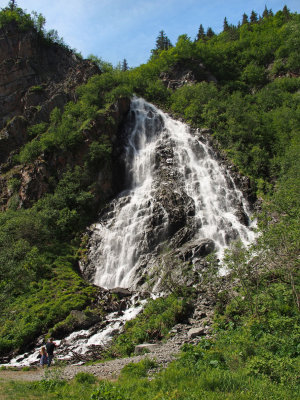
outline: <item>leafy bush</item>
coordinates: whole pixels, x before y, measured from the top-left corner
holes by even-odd
[[[94,384],[96,381],[96,377],[92,374],[84,372],[80,372],[75,375],[75,381],[82,384]]]
[[[37,86],[33,86],[29,88],[29,91],[33,93],[40,93],[44,91],[44,88],[40,85],[35,85]]]

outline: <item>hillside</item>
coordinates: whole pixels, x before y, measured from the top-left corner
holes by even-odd
[[[213,254],[203,257],[203,270],[191,284],[188,265],[173,256],[181,245],[171,238],[161,259],[174,274],[165,274],[165,298],[150,301],[143,312],[133,321],[126,323],[124,332],[114,340],[104,357],[131,355],[135,344],[167,337],[172,326],[191,317],[200,296],[209,293],[215,312],[213,332],[196,345],[186,345],[178,361],[150,382],[143,378],[147,373],[147,365],[125,370],[123,380],[116,384],[104,384],[94,392],[93,399],[101,399],[103,393],[113,399],[139,398],[141,389],[145,399],[225,398],[248,399],[265,398],[296,399],[299,388],[299,273],[299,159],[300,17],[285,8],[274,15],[268,12],[259,20],[243,23],[240,27],[228,26],[220,35],[204,35],[194,42],[184,34],[180,36],[175,46],[167,49],[155,49],[147,63],[135,69],[100,71],[95,63],[81,59],[65,46],[50,39],[31,17],[19,9],[3,9],[0,13],[0,90],[1,120],[0,147],[1,151],[0,202],[0,297],[2,306],[0,316],[0,357],[5,360],[32,347],[34,340],[40,337],[82,328],[74,318],[74,310],[82,310],[90,324],[126,303],[117,296],[93,285],[82,276],[78,262],[85,263],[89,248],[86,229],[110,209],[110,203],[125,187],[123,148],[131,98],[135,95],[146,99],[198,131],[214,150],[219,163],[233,174],[235,182],[257,213],[258,236],[248,249],[239,242],[231,241],[231,248],[223,261],[229,272],[225,279],[216,274],[220,264]],[[188,201],[182,197],[162,200],[165,212],[176,219],[175,206]],[[175,221],[172,227],[174,235],[185,227]]]

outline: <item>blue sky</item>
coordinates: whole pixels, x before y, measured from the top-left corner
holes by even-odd
[[[115,65],[126,58],[130,67],[134,67],[146,62],[150,55],[150,50],[155,47],[156,38],[160,30],[164,30],[174,45],[179,35],[186,34],[194,40],[201,22],[206,30],[209,25],[217,33],[222,30],[223,22],[225,15],[230,23],[237,24],[244,12],[250,15],[252,8],[260,15],[266,5],[275,12],[282,8],[286,4],[291,11],[300,13],[300,0],[255,0],[251,1],[235,0],[101,0],[17,0],[17,4],[28,12],[34,10],[44,15],[46,19],[46,29],[56,29],[68,45],[80,52],[84,57],[93,54]],[[0,9],[8,5],[8,0],[0,0]]]

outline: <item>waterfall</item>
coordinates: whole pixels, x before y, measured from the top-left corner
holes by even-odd
[[[211,148],[185,124],[175,120],[142,99],[133,98],[127,129],[127,142],[124,152],[124,164],[127,176],[127,189],[117,197],[95,225],[89,243],[88,260],[95,270],[94,283],[105,288],[122,287],[131,287],[139,269],[144,268],[161,242],[173,238],[185,225],[189,227],[189,240],[198,241],[205,239],[213,241],[215,249],[220,258],[230,241],[240,238],[245,244],[253,240],[253,231],[243,224],[238,216],[240,210],[247,220],[248,206],[241,192],[237,189],[229,172],[218,163]]]
[[[187,246],[191,263],[197,262],[197,255],[191,250],[200,243],[210,243],[210,251],[215,250],[220,259],[230,241],[240,238],[246,245],[254,239],[254,233],[250,226],[248,205],[241,192],[236,186],[228,170],[219,163],[211,147],[205,143],[205,139],[197,132],[192,132],[186,124],[175,120],[142,99],[133,98],[125,131],[126,143],[123,155],[124,167],[126,171],[126,189],[115,198],[103,211],[98,222],[90,229],[91,233],[88,244],[87,263],[81,265],[82,270],[90,268],[94,271],[94,283],[105,288],[124,287],[124,288],[139,287],[139,279],[148,272],[147,265],[154,266],[165,243],[166,247],[175,250]],[[107,345],[110,341],[113,333],[121,329],[124,323],[139,313],[145,300],[141,300],[133,295],[130,307],[126,309],[123,315],[118,312],[113,312],[105,317],[104,327],[98,330],[91,328],[73,333],[64,339],[69,353],[65,354],[63,345],[57,352],[59,358],[71,359],[74,351],[84,355],[95,345]],[[25,365],[37,363],[41,342],[31,353],[24,354],[12,359],[8,365]]]

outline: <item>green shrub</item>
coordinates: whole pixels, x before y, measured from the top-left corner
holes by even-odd
[[[91,400],[126,400],[129,398],[125,396],[123,391],[122,388],[111,383],[110,382],[102,381],[97,389],[93,392],[91,396]]]
[[[82,384],[88,384],[90,385],[95,383],[96,381],[96,377],[92,374],[84,372],[80,372],[75,375],[75,381]]]
[[[7,186],[10,191],[15,192],[19,190],[21,184],[20,179],[16,178],[12,178],[7,182]]]
[[[128,364],[122,369],[121,374],[122,377],[128,379],[132,378],[136,378],[147,377],[149,370],[154,369],[158,366],[156,362],[147,358],[137,363],[130,363]]]

